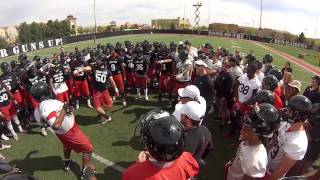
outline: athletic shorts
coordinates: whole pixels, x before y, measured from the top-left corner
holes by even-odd
[[[117,87],[120,91],[123,91],[124,89],[124,87],[122,75],[120,72],[119,74],[113,75],[113,80],[114,80]]]
[[[11,94],[13,95],[12,99],[17,102],[19,107],[23,107],[24,105],[24,100],[19,90],[17,90]]]
[[[40,103],[34,99],[34,98],[29,91],[25,91],[25,93],[27,101],[27,103],[26,101],[27,105],[31,105],[32,110],[34,110],[38,107]]]
[[[1,119],[6,122],[11,121],[11,120],[17,113],[16,108],[13,102],[8,103],[10,104],[0,107],[0,111],[5,117],[5,119]]]
[[[87,80],[82,80],[84,81],[74,81],[74,93],[73,95],[78,98],[82,96],[88,97],[90,94],[90,92]]]
[[[57,100],[58,100],[64,103],[69,103],[70,99],[69,100],[69,95],[68,91],[67,91],[60,93],[56,94],[56,96]]]
[[[94,107],[96,108],[101,107],[103,106],[107,108],[111,108],[112,104],[112,100],[107,89],[103,91],[97,91],[93,90],[92,98],[93,104]]]
[[[57,136],[62,143],[64,147],[64,149],[71,150],[73,150],[78,153],[83,152],[91,152],[93,151],[93,147],[90,141],[86,135],[81,131],[77,124],[75,124],[68,132],[64,134],[60,134],[56,133]]]
[[[148,85],[148,77],[146,76],[142,77],[144,76],[140,76],[135,74],[135,84],[136,88],[146,89]]]
[[[161,74],[159,81],[159,87],[161,91],[166,92],[171,92],[173,90],[174,86],[174,80],[172,80],[172,79],[169,75]]]
[[[125,70],[126,80],[127,86],[131,88],[133,88],[135,83],[134,74],[134,73],[127,70]]]

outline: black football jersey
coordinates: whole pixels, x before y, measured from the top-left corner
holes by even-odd
[[[150,61],[149,60],[148,56],[143,56],[139,57],[136,57],[134,60],[135,71],[136,73],[137,74],[142,76],[147,75],[148,66]]]
[[[93,79],[93,86],[96,91],[103,91],[107,89],[108,80],[111,75],[112,75],[110,71],[108,69],[102,70],[97,69],[93,69],[92,73]]]

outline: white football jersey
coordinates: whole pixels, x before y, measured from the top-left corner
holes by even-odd
[[[232,76],[234,80],[238,80],[236,79],[241,76],[242,74],[243,76],[243,70],[238,66],[233,66],[235,67],[230,67],[229,70],[229,72]]]
[[[268,157],[269,161],[268,166],[268,173],[271,174],[278,168],[284,157],[287,157],[294,160],[299,160],[303,159],[307,149],[308,143],[308,141],[306,133],[304,130],[296,131],[292,132],[288,131],[291,126],[290,123],[286,122],[281,122],[280,128],[278,130],[278,135],[271,140],[273,141],[270,141],[270,149],[268,153]]]
[[[260,144],[255,146],[251,146],[245,145],[245,142],[241,142],[238,148],[236,156],[230,168],[227,176],[227,180],[242,180],[245,175],[246,175],[253,178],[260,178],[265,176],[266,171],[268,162],[268,158],[266,149],[263,144]]]
[[[238,98],[240,103],[243,103],[251,99],[252,95],[254,90],[259,90],[261,86],[261,83],[256,76],[252,79],[249,80],[248,76],[247,78],[247,73],[246,73],[241,76],[240,76],[238,80],[240,84],[239,83],[238,92]]]
[[[262,71],[258,71],[260,72],[256,73],[256,75],[260,82],[262,83],[262,82],[264,78],[264,73]]]
[[[192,66],[192,62],[188,59],[184,61],[185,62],[180,61],[177,63],[176,68],[178,72],[178,75],[182,75],[181,76],[178,80],[178,81],[185,82],[191,81],[191,73],[189,73],[185,70],[190,66]]]
[[[38,122],[40,122],[43,120],[51,127],[54,123],[57,117],[61,111],[64,105],[65,104],[57,100],[50,99],[48,100],[42,101],[39,106],[35,111],[35,117]],[[61,127],[57,130],[53,130],[58,134],[64,134],[68,132],[74,125],[75,123],[74,116],[72,115],[66,115],[63,121]]]

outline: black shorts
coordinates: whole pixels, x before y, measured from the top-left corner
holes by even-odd
[[[308,161],[313,162],[317,160],[319,156],[320,152],[320,141],[310,141],[309,140],[307,149],[304,159]]]

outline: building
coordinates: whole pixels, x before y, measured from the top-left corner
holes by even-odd
[[[78,36],[77,25],[77,18],[72,15],[68,15],[70,16],[67,16],[66,21],[67,21],[70,23],[70,27],[73,33],[74,31],[76,36],[77,34]]]
[[[178,17],[177,19],[155,19],[151,21],[152,27],[155,29],[180,29],[189,28],[191,25],[189,20],[187,19],[182,18]]]
[[[13,26],[8,26],[10,27],[0,27],[0,37],[4,38],[8,43],[12,44],[16,43],[17,39],[19,35],[19,33],[17,27]]]

